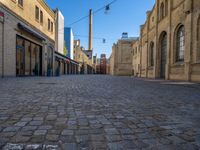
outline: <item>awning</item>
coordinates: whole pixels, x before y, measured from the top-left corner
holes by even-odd
[[[21,23],[17,23],[19,24],[17,25],[19,29],[23,30],[29,33],[35,37],[43,41],[45,41],[45,37],[44,39],[40,34],[35,31],[31,29],[27,26],[21,24]]]

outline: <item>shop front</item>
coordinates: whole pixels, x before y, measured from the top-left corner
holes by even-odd
[[[22,37],[18,35],[16,37],[16,76],[41,76],[42,74],[42,46],[39,45]]]

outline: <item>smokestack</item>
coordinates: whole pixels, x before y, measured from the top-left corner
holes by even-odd
[[[92,9],[90,9],[89,14],[89,43],[88,50],[93,50],[92,45],[92,21],[93,23],[92,16]]]

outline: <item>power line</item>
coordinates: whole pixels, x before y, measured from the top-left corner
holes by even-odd
[[[112,39],[103,37],[99,37],[93,36],[93,39],[100,39],[104,40],[102,39],[111,40],[115,40],[117,39]],[[84,35],[73,35],[76,37],[88,38],[90,36]]]
[[[111,5],[117,1],[118,0],[113,0],[113,1],[109,3],[106,5],[105,5],[102,7],[93,12],[93,15],[99,12],[104,9],[105,11],[105,8],[107,12],[108,11],[110,6]],[[87,15],[85,16],[70,24],[69,25],[69,26],[73,26],[72,25],[77,23],[89,17],[89,15]]]
[[[110,9],[110,5],[111,5],[117,1],[118,0],[113,0],[113,1],[107,4],[93,12],[93,15],[99,12],[104,9],[104,10],[108,11]],[[77,23],[89,17],[89,15],[87,15],[85,16],[70,24],[69,25],[69,26],[73,26],[72,25]],[[63,29],[65,28],[62,28],[57,31],[59,32],[63,32]]]

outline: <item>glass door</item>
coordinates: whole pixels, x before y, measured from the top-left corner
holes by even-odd
[[[24,44],[24,40],[22,38],[18,37],[17,36],[17,41],[16,46],[17,44],[16,49],[16,75],[19,76],[24,76],[25,74],[25,61],[24,57],[25,59]]]

